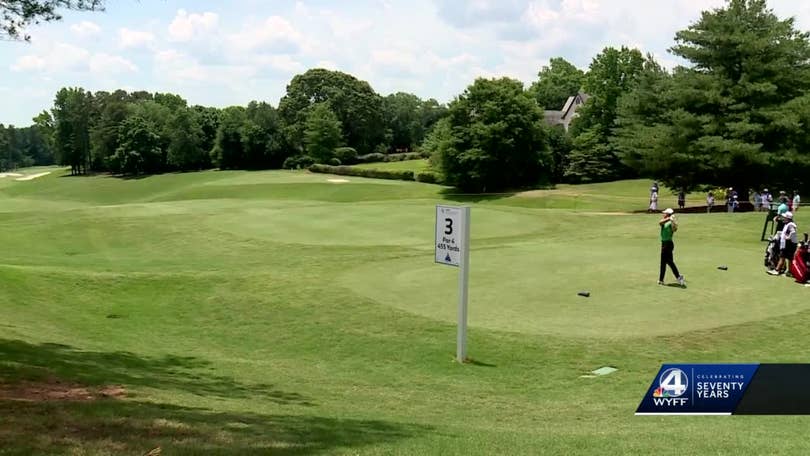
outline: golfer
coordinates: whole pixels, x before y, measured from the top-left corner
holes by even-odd
[[[780,240],[780,258],[775,269],[767,272],[772,275],[780,275],[786,272],[790,263],[793,259],[798,243],[797,226],[793,221],[793,214],[787,211],[783,216],[786,223],[781,233]]]
[[[685,281],[683,276],[679,272],[674,262],[673,256],[674,248],[673,235],[677,228],[677,223],[674,217],[674,210],[668,207],[663,213],[663,217],[659,222],[660,228],[661,248],[660,271],[658,284],[663,285],[667,266],[669,266],[676,277],[679,285],[685,286]]]

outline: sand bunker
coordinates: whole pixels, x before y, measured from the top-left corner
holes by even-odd
[[[328,182],[335,183],[346,183],[350,182],[349,180],[345,179],[328,179]]]
[[[23,174],[13,173],[0,173],[0,178],[11,177],[19,177],[23,176]]]
[[[19,177],[14,180],[19,181],[27,181],[31,180],[51,174],[51,172],[42,172],[44,173],[40,173],[29,175],[27,175],[23,177]]]

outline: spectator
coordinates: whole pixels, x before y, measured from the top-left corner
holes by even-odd
[[[775,269],[768,271],[769,274],[774,275],[779,275],[783,274],[792,260],[798,244],[797,226],[793,221],[793,214],[789,211],[783,214],[783,217],[786,223],[781,232],[780,241],[780,258]]]
[[[732,188],[730,186],[727,192],[727,196],[726,203],[728,208],[728,212],[731,213],[735,211],[737,204],[737,192]]]
[[[762,195],[759,193],[755,191],[753,195],[754,205],[755,211],[759,211],[763,203],[762,200]]]
[[[796,190],[795,192],[794,190],[793,204],[793,208],[792,212],[795,213],[798,211],[800,204],[800,196],[798,190]]]
[[[658,191],[653,191],[650,197],[650,201],[649,212],[653,213],[657,212]]]
[[[685,191],[682,189],[678,194],[678,203],[679,209],[684,209],[685,205]]]
[[[770,206],[772,201],[772,197],[769,192],[767,188],[765,188],[761,196],[762,200],[762,210],[766,211],[770,211]]]
[[[715,203],[715,198],[713,192],[710,191],[707,196],[706,200],[707,204],[707,213],[711,213],[713,207]]]

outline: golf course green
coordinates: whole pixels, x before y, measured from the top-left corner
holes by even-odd
[[[810,417],[637,417],[633,414],[663,362],[808,362],[810,289],[763,273],[762,214],[681,214],[674,259],[686,278],[687,288],[657,285],[659,250],[657,216],[633,212],[646,207],[649,180],[627,181],[487,196],[460,195],[438,185],[288,171],[209,171],[124,179],[108,176],[72,177],[62,168],[20,170],[23,175],[51,173],[26,180],[0,177],[0,236],[5,246],[0,264],[0,455],[142,455],[160,446],[164,455],[443,454],[808,454],[810,442],[802,435]],[[457,270],[433,263],[435,204],[467,204],[472,207],[469,313],[469,365],[455,363]],[[608,376],[587,377],[589,372],[606,365],[619,370]],[[660,207],[675,206],[675,195],[662,191]],[[796,215],[800,233],[810,229],[810,216]]]

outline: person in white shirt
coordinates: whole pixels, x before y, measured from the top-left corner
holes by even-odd
[[[780,241],[780,258],[775,269],[767,272],[772,275],[780,275],[784,273],[783,268],[786,269],[792,260],[798,244],[797,226],[793,219],[793,214],[789,211],[781,215],[786,222],[784,227],[781,232]]]
[[[794,191],[793,206],[793,211],[794,213],[798,211],[800,204],[800,197],[798,191]]]
[[[654,190],[651,194],[650,201],[649,212],[653,213],[657,212],[658,192]]]

